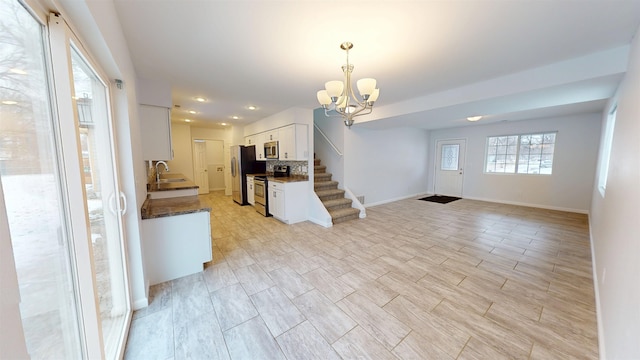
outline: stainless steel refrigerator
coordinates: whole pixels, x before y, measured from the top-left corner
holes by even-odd
[[[255,146],[249,146],[235,145],[230,148],[231,165],[232,187],[232,195],[235,202],[241,205],[248,205],[247,196],[246,174],[256,174],[265,173],[266,167],[266,161],[256,161],[256,155]]]

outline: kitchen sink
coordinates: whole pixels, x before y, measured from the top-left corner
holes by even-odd
[[[165,179],[159,179],[159,183],[166,183],[183,182],[187,180],[183,178],[169,178]]]

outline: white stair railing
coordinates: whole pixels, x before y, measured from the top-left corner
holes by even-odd
[[[314,123],[314,127],[322,136],[329,144],[333,149],[339,156],[343,156],[343,154],[336,146],[327,136],[317,125],[317,124]]]

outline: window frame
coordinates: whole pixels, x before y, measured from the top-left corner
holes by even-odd
[[[615,131],[615,125],[617,114],[617,104],[615,104],[607,114],[606,122],[604,125],[604,131],[601,142],[602,142],[599,156],[598,181],[598,190],[603,198],[605,195],[611,157],[611,153],[613,144],[613,138]]]
[[[557,144],[558,130],[552,131],[540,131],[528,133],[495,135],[490,135],[486,137],[485,146],[484,162],[483,173],[493,175],[535,175],[550,176],[554,174],[552,172],[548,174],[542,173],[519,172],[520,160],[522,141],[522,137],[529,136],[529,137],[539,135],[544,137],[544,136],[552,134],[554,135],[551,170],[553,168],[553,164],[555,160],[555,145]],[[488,157],[489,157],[490,141],[491,138],[500,138],[502,137],[517,137],[516,142],[515,162],[513,171],[492,172],[486,170],[490,164]],[[530,166],[530,161],[527,161],[526,167]],[[543,143],[540,145],[544,145],[544,141]],[[505,155],[509,155],[506,152]],[[542,156],[542,151],[540,155]]]

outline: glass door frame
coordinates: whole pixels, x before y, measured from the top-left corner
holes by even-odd
[[[115,177],[116,210],[119,214],[118,218],[121,243],[120,245],[123,264],[125,293],[127,305],[125,323],[118,342],[118,357],[122,357],[132,315],[127,253],[124,241],[125,231],[123,217],[125,209],[121,200],[123,195],[119,181],[114,131],[111,87],[105,75],[96,64],[61,16],[53,13],[49,15],[48,27],[51,63],[55,96],[53,103],[56,108],[62,148],[62,161],[64,168],[70,223],[75,245],[75,258],[77,266],[77,277],[80,301],[79,308],[84,333],[86,358],[105,358],[104,342],[98,301],[93,249],[91,241],[89,214],[86,203],[87,196],[84,184],[84,174],[77,109],[73,100],[73,75],[71,61],[71,48],[77,51],[100,79],[106,90],[109,129],[112,146],[111,156],[113,160],[113,170]]]

